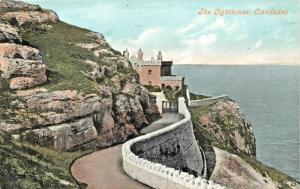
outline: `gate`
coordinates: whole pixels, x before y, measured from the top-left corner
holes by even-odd
[[[163,101],[162,104],[162,113],[178,113],[178,102],[174,101],[175,102]]]

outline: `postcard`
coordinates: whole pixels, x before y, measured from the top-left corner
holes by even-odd
[[[165,189],[300,189],[300,6],[300,0],[188,0],[184,1],[176,0],[21,0],[0,0],[0,189]]]

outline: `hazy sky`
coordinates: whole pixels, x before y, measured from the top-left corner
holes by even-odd
[[[173,59],[175,63],[196,64],[249,64],[272,63],[300,63],[300,0],[294,0],[175,0],[25,0],[25,1],[41,5],[42,7],[51,9],[57,12],[61,20],[102,33],[114,48],[121,51],[127,48],[134,54],[138,48],[142,48],[146,57],[155,56],[158,50],[162,50],[165,59]],[[256,16],[199,16],[198,11],[202,8],[208,8],[213,11],[218,8],[247,9],[253,11],[258,8],[263,9],[285,9],[289,11],[287,16],[272,15]]]

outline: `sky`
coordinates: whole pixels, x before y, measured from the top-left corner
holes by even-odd
[[[162,51],[165,60],[172,60],[178,64],[300,64],[300,0],[183,0],[70,0],[23,0],[30,3],[38,4],[44,8],[52,9],[57,12],[61,20],[71,24],[90,29],[103,34],[114,49],[121,51],[127,48],[134,55],[139,48],[143,50],[145,58],[155,57],[158,50]],[[287,15],[218,16],[214,15],[205,16],[197,14],[201,8],[209,9],[213,11],[217,9],[230,9],[255,11],[255,9],[284,9],[289,11]]]

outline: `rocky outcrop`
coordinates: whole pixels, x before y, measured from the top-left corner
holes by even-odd
[[[42,12],[38,11],[20,11],[16,12],[7,12],[3,14],[2,13],[2,18],[3,18],[10,21],[11,22],[16,21],[16,24],[21,25],[25,24],[26,23],[33,23],[38,22],[36,23],[52,22],[56,22],[58,19],[58,17],[55,12],[49,11]]]
[[[2,77],[11,79],[10,84],[10,89],[27,89],[44,83],[47,81],[46,72],[46,67],[43,63],[41,55],[39,50],[25,45],[18,33],[19,29],[11,25],[22,25],[26,23],[33,23],[56,22],[59,20],[57,16],[53,11],[43,10],[38,6],[21,2],[4,0],[0,2],[0,50],[0,70],[2,73]]]
[[[210,133],[219,141],[224,144],[233,148],[238,152],[243,152],[253,156],[257,155],[256,154],[256,148],[255,139],[252,128],[251,124],[240,110],[239,106],[231,100],[220,100],[215,103],[207,106],[210,110],[198,116],[198,124],[202,126],[204,130]]]
[[[18,92],[18,96],[20,97],[21,101],[19,105],[24,107],[30,110],[34,110],[38,113],[38,117],[34,123],[33,121],[31,126],[27,125],[27,127],[33,127],[41,125],[52,125],[62,123],[71,120],[84,117],[95,114],[101,111],[102,107],[100,97],[95,94],[86,95],[82,93],[75,91],[59,91],[49,92],[43,88],[38,90],[32,91]]]
[[[99,81],[106,77],[107,73],[109,70],[110,69],[106,66],[99,65],[98,63],[90,60],[87,60],[86,63],[90,65],[92,67],[92,71],[88,72],[83,72],[82,70],[81,74],[82,73],[87,77],[94,81]]]
[[[5,23],[5,22],[0,20],[0,41],[1,43],[6,42],[13,43],[13,42],[17,43],[21,43],[22,41],[17,31],[18,31],[18,30],[10,25]]]
[[[236,155],[230,153],[215,147],[214,150],[216,154],[216,164],[215,168],[211,177],[212,180],[216,181],[220,184],[227,186],[233,189],[247,188],[248,189],[259,189],[257,188],[272,189],[277,188],[275,183],[268,177],[264,177],[260,174],[258,172],[242,159]]]
[[[18,25],[22,25],[26,23],[38,23],[51,22],[55,22],[59,20],[58,17],[55,12],[48,10],[42,10],[40,6],[36,5],[33,5],[22,2],[6,0],[4,0],[0,2],[0,17],[10,22],[11,23]]]
[[[299,188],[299,184],[294,180],[288,176],[274,169],[267,166],[256,160],[255,155],[256,144],[251,124],[245,117],[236,103],[229,99],[219,99],[212,103],[206,103],[196,107],[189,107],[193,118],[194,132],[199,144],[203,149],[206,157],[208,176],[215,182],[234,189],[245,188],[249,189],[264,188],[276,189],[285,188]]]
[[[80,119],[72,122],[61,124],[56,125],[41,129],[29,130],[24,133],[23,140],[49,147],[60,151],[72,149],[78,145],[89,142],[96,139],[98,135],[96,128],[93,122],[93,117],[88,117],[86,118]]]
[[[44,10],[37,6],[14,1],[0,1],[0,70],[1,78],[5,78],[9,82],[9,87],[15,91],[8,90],[4,93],[0,93],[0,100],[9,97],[11,102],[4,106],[0,105],[1,111],[3,108],[3,117],[0,113],[0,130],[20,135],[20,139],[52,148],[62,151],[80,148],[101,148],[125,141],[129,138],[138,134],[140,129],[159,117],[159,113],[156,107],[150,104],[148,91],[139,84],[137,74],[126,59],[118,52],[111,48],[102,35],[65,24],[60,22],[56,14],[48,10]],[[49,69],[48,73],[51,77],[47,77],[47,64],[53,64],[49,58],[57,55],[60,51],[50,52],[41,47],[45,46],[46,40],[25,39],[20,38],[35,32],[46,34],[49,29],[59,35],[67,30],[72,30],[76,36],[79,32],[83,35],[68,39],[64,35],[62,43],[57,43],[54,48],[73,48],[74,51],[70,54],[65,53],[64,59],[73,59],[67,63],[62,62],[54,68]],[[54,77],[65,77],[70,83],[79,81],[72,81],[75,74],[81,74],[92,82],[88,86],[71,88],[71,90],[65,87],[57,87],[55,81],[60,78]],[[57,67],[64,67],[74,66],[73,73],[67,76],[65,75],[68,70],[60,71]],[[84,89],[94,87],[93,92]],[[49,85],[56,90],[46,89]],[[31,40],[36,43],[31,45]],[[38,84],[42,88],[37,88]]]
[[[0,4],[0,8],[1,12],[6,12],[10,10],[30,10],[32,11],[41,10],[40,6],[36,5],[34,5],[19,1],[3,0],[2,0]]]
[[[1,76],[5,78],[11,79],[10,84],[10,89],[24,89],[31,88],[37,85],[39,85],[47,81],[46,72],[46,66],[43,64],[41,55],[39,50],[34,48],[22,45],[7,43],[0,43],[0,71],[2,72]]]

